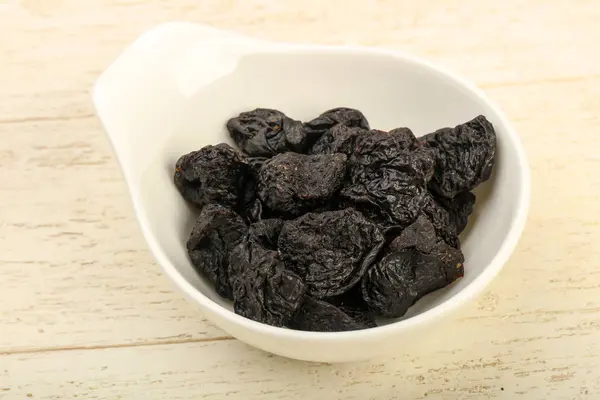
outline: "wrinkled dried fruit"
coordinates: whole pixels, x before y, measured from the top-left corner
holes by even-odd
[[[359,319],[355,319],[337,307],[327,302],[306,296],[298,311],[290,323],[289,327],[298,330],[326,332],[334,332],[349,331],[369,328],[374,326],[374,322],[361,315]]]
[[[249,233],[250,237],[258,242],[264,247],[271,250],[277,250],[277,244],[280,232],[284,223],[284,221],[280,219],[263,219],[251,225],[249,229]]]
[[[240,216],[229,208],[216,204],[209,204],[203,208],[193,227],[186,244],[187,250],[191,261],[195,268],[214,284],[218,295],[232,300],[232,293],[228,273],[228,269],[230,253],[234,247],[238,245],[248,230],[246,225]]]
[[[349,208],[343,210],[318,213],[308,213],[294,220],[286,221],[280,233],[278,245],[286,266],[303,278],[307,286],[307,293],[315,297],[326,297],[339,295],[353,286],[364,274],[367,268],[374,262],[378,252],[385,240],[379,228],[354,209]]]
[[[280,111],[271,109],[258,108],[251,111],[241,113],[236,117],[229,120],[226,125],[230,135],[239,148],[245,153],[252,156],[269,156],[290,151],[303,152],[312,144],[301,122],[290,118]]]
[[[369,130],[369,124],[366,118],[359,110],[343,107],[338,108],[330,109],[311,121],[304,124],[304,128],[308,135],[316,139],[320,137],[330,129],[339,124],[340,124],[350,127],[355,127]]]
[[[371,131],[371,134],[360,135],[356,140],[353,152],[348,161],[350,182],[340,192],[340,196],[356,204],[357,208],[373,218],[373,213],[377,213],[390,225],[407,225],[413,222],[419,214],[424,203],[427,190],[427,183],[433,172],[433,156],[429,151],[422,149],[413,149],[414,144],[410,139],[412,133],[403,129],[393,135],[380,131]]]
[[[404,230],[389,246],[385,255],[373,268],[369,269],[362,281],[363,296],[370,308],[380,316],[395,318],[403,316],[411,305],[426,294],[446,286],[462,276],[464,272],[463,265],[464,258],[460,250],[451,247],[437,236],[433,224],[424,216],[420,216],[415,222]]]
[[[435,156],[435,172],[430,183],[431,190],[437,194],[445,197],[452,198],[464,191],[470,191],[490,177],[495,157],[496,145],[496,134],[492,125],[484,116],[480,115],[472,120],[452,128],[442,128],[419,139],[425,147],[432,150]]]
[[[216,203],[233,208],[237,208],[241,189],[247,177],[248,167],[243,156],[230,146],[224,143],[215,146],[209,145],[180,157],[176,163],[174,182],[177,188],[184,198],[200,208],[207,204]]]
[[[183,155],[177,162],[174,177],[175,185],[185,199],[196,205],[202,211],[187,241],[189,256],[196,269],[214,284],[219,295],[233,300],[235,313],[259,322],[303,330],[334,332],[376,327],[376,317],[402,317],[418,299],[459,279],[464,273],[459,234],[464,230],[473,211],[476,196],[470,191],[490,177],[495,158],[496,136],[492,124],[482,115],[453,128],[444,128],[417,139],[409,128],[401,127],[386,132],[370,128],[367,119],[359,110],[339,106],[306,123],[295,120],[275,109],[257,108],[227,120],[227,129],[241,152],[223,143]]]
[[[277,251],[266,249],[248,235],[231,253],[229,273],[233,296],[234,311],[238,314],[253,320],[275,326],[285,326],[300,306],[305,290],[305,286],[300,277],[285,267]]]
[[[276,156],[263,165],[259,173],[258,194],[264,205],[277,214],[288,216],[295,216],[323,203],[337,192],[341,185],[346,172],[346,155],[342,154],[324,155],[306,155],[294,153],[285,153]]]
[[[466,228],[470,214],[472,214],[474,205],[476,200],[476,196],[472,192],[467,191],[461,192],[451,199],[440,197],[438,200],[441,205],[449,212],[452,223],[456,230],[457,234],[459,234]]]
[[[327,130],[315,143],[309,151],[310,154],[328,154],[343,153],[347,155],[351,155],[356,137],[361,134],[369,131],[359,127],[350,127],[343,124],[338,124]]]
[[[448,245],[456,248],[460,248],[460,244],[458,236],[466,227],[469,217],[472,212],[475,199],[475,195],[470,192],[461,192],[454,199],[449,199],[441,197],[437,197],[431,194],[427,194],[422,211],[432,223],[435,228],[436,233],[445,240]]]

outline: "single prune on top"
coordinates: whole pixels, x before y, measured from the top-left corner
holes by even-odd
[[[284,223],[284,221],[280,219],[273,218],[269,219],[263,219],[252,224],[249,229],[249,235],[264,247],[271,250],[277,250],[277,244],[280,232]]]
[[[304,124],[304,129],[308,135],[316,139],[317,139],[336,125],[341,124],[350,127],[355,127],[369,130],[369,123],[363,114],[359,110],[343,107],[338,107],[326,111],[316,118]]]
[[[353,151],[348,161],[349,169],[349,182],[340,192],[340,196],[356,204],[358,209],[370,215],[376,212],[390,225],[408,225],[415,220],[422,208],[427,190],[427,184],[433,172],[433,156],[427,149],[415,148],[411,138],[412,134],[409,130],[402,129],[393,134],[380,131],[373,131],[369,134],[360,135],[356,139]]]
[[[258,108],[251,111],[243,112],[236,117],[229,119],[226,125],[231,137],[241,150],[245,153],[252,156],[271,156],[289,151],[304,153],[309,146],[309,137],[305,131],[301,122],[287,117],[283,112],[271,109]]]
[[[346,291],[359,281],[367,269],[374,261],[384,241],[383,235],[377,226],[368,220],[359,212],[351,208],[342,210],[317,213],[308,213],[294,220],[286,221],[281,231],[278,243],[279,249],[286,266],[303,278],[307,286],[307,293],[312,296],[320,298],[338,295]]]
[[[229,273],[231,286],[233,291],[233,306],[236,313],[250,319],[275,326],[283,326],[287,324],[300,305],[305,291],[305,286],[300,277],[285,267],[277,251],[268,250],[249,235],[231,252]]]
[[[322,203],[339,190],[346,172],[346,155],[342,154],[327,155],[323,154],[315,155],[306,155],[289,152],[275,156],[262,167],[259,173],[258,194],[264,205],[277,214],[288,216],[296,216]]]
[[[224,298],[232,299],[232,293],[228,273],[229,258],[231,250],[241,242],[248,229],[241,217],[231,209],[218,204],[209,204],[203,208],[193,227],[186,244],[187,250],[191,261],[196,270],[206,276],[209,281],[213,283],[218,294]]]
[[[424,216],[420,216],[413,224],[408,227],[390,244],[383,257],[376,265],[369,269],[362,281],[363,296],[370,308],[380,316],[396,318],[404,315],[410,306],[422,297],[431,292],[444,287],[463,276],[464,271],[463,264],[464,258],[460,250],[451,247],[437,236],[433,224]]]
[[[343,124],[335,124],[332,128],[327,130],[313,145],[309,152],[311,154],[326,154],[343,153],[347,155],[351,155],[354,144],[354,141],[357,136],[368,131],[360,127],[350,127]]]
[[[305,296],[304,300],[288,327],[298,330],[325,332],[336,332],[358,330],[374,327],[374,321],[361,314],[355,318],[333,305],[324,301],[313,298],[309,296]]]
[[[441,196],[451,198],[464,191],[469,191],[490,178],[495,157],[496,145],[496,135],[493,126],[482,114],[475,118],[453,128],[443,128],[420,138],[420,142],[426,147],[432,150],[435,156],[435,172],[429,185],[432,191]]]
[[[240,188],[247,176],[248,167],[243,156],[230,146],[224,143],[216,145],[208,145],[199,150],[181,156],[176,163],[174,182],[177,188],[184,198],[200,208],[207,204],[216,203],[233,208],[237,207],[240,194]]]

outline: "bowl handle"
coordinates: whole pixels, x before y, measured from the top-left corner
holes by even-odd
[[[236,67],[241,57],[255,51],[266,43],[240,35],[197,24],[185,22],[171,22],[161,24],[144,33],[117,58],[96,81],[92,93],[93,103],[128,183],[133,185],[149,163],[156,159],[164,148],[164,144],[176,127],[179,115],[184,108],[185,100],[196,93],[204,86],[232,72]]]

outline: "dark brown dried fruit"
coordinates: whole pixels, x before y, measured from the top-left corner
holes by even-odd
[[[458,236],[466,227],[469,217],[472,212],[475,199],[475,195],[470,192],[461,192],[455,198],[451,199],[435,196],[430,193],[426,195],[425,203],[422,210],[432,223],[438,235],[442,237],[448,245],[456,248],[460,248],[460,244]]]
[[[195,268],[214,284],[218,295],[232,300],[232,293],[229,281],[228,269],[230,253],[234,247],[238,245],[247,232],[247,226],[239,215],[229,208],[216,204],[209,204],[203,208],[189,236],[186,246],[191,261]]]
[[[238,314],[253,320],[275,326],[283,326],[287,324],[300,305],[305,291],[305,286],[300,277],[286,268],[280,258],[278,252],[266,249],[248,235],[231,253],[229,274],[233,295],[234,311]]]
[[[464,191],[469,191],[490,178],[495,157],[496,145],[496,136],[493,125],[482,115],[475,118],[465,123],[452,128],[443,128],[422,137],[420,141],[426,147],[432,150],[435,156],[435,172],[429,186],[436,194],[446,197],[451,198]]]
[[[356,207],[374,219],[372,213],[377,213],[390,225],[407,225],[413,222],[419,214],[424,203],[427,190],[427,184],[433,172],[433,155],[428,151],[420,148],[414,149],[414,143],[409,138],[413,135],[409,130],[397,130],[394,135],[380,131],[373,131],[369,134],[360,135],[356,140],[353,152],[348,161],[350,182],[340,192],[340,196],[356,204]]]
[[[299,152],[304,152],[312,142],[309,144],[309,137],[305,131],[301,122],[290,118],[280,111],[271,109],[258,108],[251,111],[241,113],[236,117],[229,120],[226,125],[231,137],[241,150],[245,153],[252,156],[269,156],[290,151]]]
[[[342,153],[349,155],[352,153],[354,142],[357,136],[368,131],[360,127],[350,127],[343,124],[337,124],[323,133],[323,134],[315,143],[309,151],[310,154],[329,154]]]
[[[323,113],[318,117],[304,124],[304,128],[308,135],[316,139],[320,137],[330,129],[339,124],[340,124],[350,127],[355,127],[369,130],[369,124],[366,118],[359,110],[343,107],[331,109]]]
[[[247,176],[247,165],[243,156],[230,146],[223,143],[214,146],[209,145],[180,157],[175,166],[174,183],[184,198],[200,208],[207,204],[216,203],[233,208],[237,208],[241,188]]]
[[[363,296],[369,307],[379,315],[393,318],[403,316],[409,308],[420,298],[431,292],[444,287],[463,276],[464,271],[463,266],[464,257],[460,251],[447,245],[444,241],[437,237],[434,227],[425,216],[420,216],[415,223],[405,229],[390,245],[384,257],[372,268],[367,273],[362,281]]]
[[[466,191],[465,192],[461,192],[451,199],[440,197],[438,201],[449,213],[453,224],[456,230],[457,234],[459,234],[464,230],[468,223],[469,216],[472,214],[476,198],[476,197],[472,192]]]
[[[277,250],[277,244],[280,232],[283,226],[284,221],[280,219],[263,219],[251,225],[249,229],[249,236],[266,248],[272,250]]]
[[[358,330],[373,327],[374,321],[369,320],[363,315],[359,315],[358,319],[353,318],[339,308],[327,302],[306,296],[301,306],[288,327],[298,330],[325,332],[336,332]]]
[[[323,203],[333,195],[340,188],[346,172],[346,155],[342,154],[326,155],[306,155],[294,153],[284,153],[274,157],[261,168],[259,175],[258,194],[264,205],[277,215],[290,216],[295,216]]]
[[[361,279],[367,269],[374,261],[384,241],[384,237],[379,228],[354,209],[349,208],[344,210],[315,213],[309,213],[291,221],[286,221],[279,236],[279,248],[286,266],[302,277],[307,286],[307,294],[316,297],[326,297],[339,295],[350,288]]]

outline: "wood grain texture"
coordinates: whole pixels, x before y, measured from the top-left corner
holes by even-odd
[[[594,399],[600,397],[600,277],[600,223],[597,198],[600,193],[598,129],[600,125],[600,54],[598,50],[600,3],[593,0],[540,2],[532,0],[510,0],[496,4],[471,0],[376,1],[370,0],[299,0],[186,0],[145,2],[140,0],[42,0],[0,1],[0,271],[0,399],[104,398],[109,399],[275,398],[444,399],[516,398],[537,399]],[[359,44],[409,51],[457,71],[482,86],[511,118],[525,145],[532,169],[532,206],[524,236],[509,263],[484,294],[464,309],[440,335],[403,354],[369,363],[330,366],[300,363],[270,356],[233,340],[205,320],[164,278],[147,251],[135,221],[121,175],[92,108],[89,92],[95,78],[136,36],[156,23],[177,19],[202,22],[264,38],[324,43]]]

